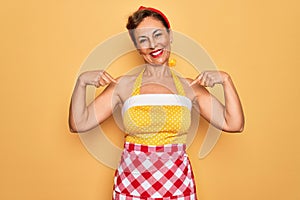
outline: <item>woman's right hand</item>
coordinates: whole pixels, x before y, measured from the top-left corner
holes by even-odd
[[[92,71],[88,71],[84,72],[80,75],[78,79],[81,85],[83,86],[92,85],[98,88],[98,87],[107,85],[111,83],[112,82],[117,83],[116,79],[115,79],[108,73],[104,70],[96,70]]]

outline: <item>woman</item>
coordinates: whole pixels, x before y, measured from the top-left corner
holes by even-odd
[[[124,148],[119,166],[115,173],[113,199],[197,199],[192,169],[185,150],[186,136],[191,123],[191,108],[197,109],[203,118],[221,130],[229,132],[242,132],[244,124],[244,118],[241,104],[233,83],[229,75],[221,71],[204,71],[195,79],[178,77],[169,67],[169,61],[172,38],[169,21],[165,15],[157,9],[141,7],[128,18],[127,29],[136,48],[145,61],[145,65],[139,74],[122,76],[116,79],[103,70],[85,72],[80,75],[77,81],[72,97],[69,116],[70,128],[71,132],[82,132],[92,129],[111,116],[116,106],[121,106],[124,128],[126,134]],[[86,85],[92,85],[96,87],[107,86],[103,92],[87,107],[85,100],[86,90]],[[225,105],[221,104],[205,87],[212,87],[216,84],[221,84],[224,90],[225,100]]]

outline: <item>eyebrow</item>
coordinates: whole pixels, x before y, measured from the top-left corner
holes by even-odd
[[[157,29],[153,31],[152,35],[158,32],[159,31],[163,30],[161,29]],[[140,36],[137,37],[139,38],[146,38],[148,36],[142,35]]]
[[[146,36],[145,36],[141,35],[143,36],[138,36],[138,38],[146,38]]]
[[[157,30],[153,31],[153,34],[158,33],[156,32],[163,30],[161,29],[155,29]]]

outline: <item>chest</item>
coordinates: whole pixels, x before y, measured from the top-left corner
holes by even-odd
[[[127,131],[131,133],[148,133],[171,132],[176,133],[181,132],[185,132],[189,128],[191,121],[190,113],[187,107],[180,106],[174,105],[166,105],[162,106],[158,105],[154,106],[148,106],[136,106],[129,109],[124,113],[123,120],[124,126]]]

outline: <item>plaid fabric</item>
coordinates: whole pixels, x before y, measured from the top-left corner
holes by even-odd
[[[159,198],[149,198],[139,197],[128,195],[121,194],[114,191],[113,198],[115,200],[196,200],[197,198],[195,193],[190,195],[173,196],[169,197]]]
[[[141,200],[139,199],[147,200],[193,200],[197,199],[195,194],[196,192],[193,174],[189,160],[185,151],[186,146],[183,144],[171,144],[160,146],[149,146],[129,143],[125,142],[120,164],[115,174],[114,183],[114,189],[113,200]]]

